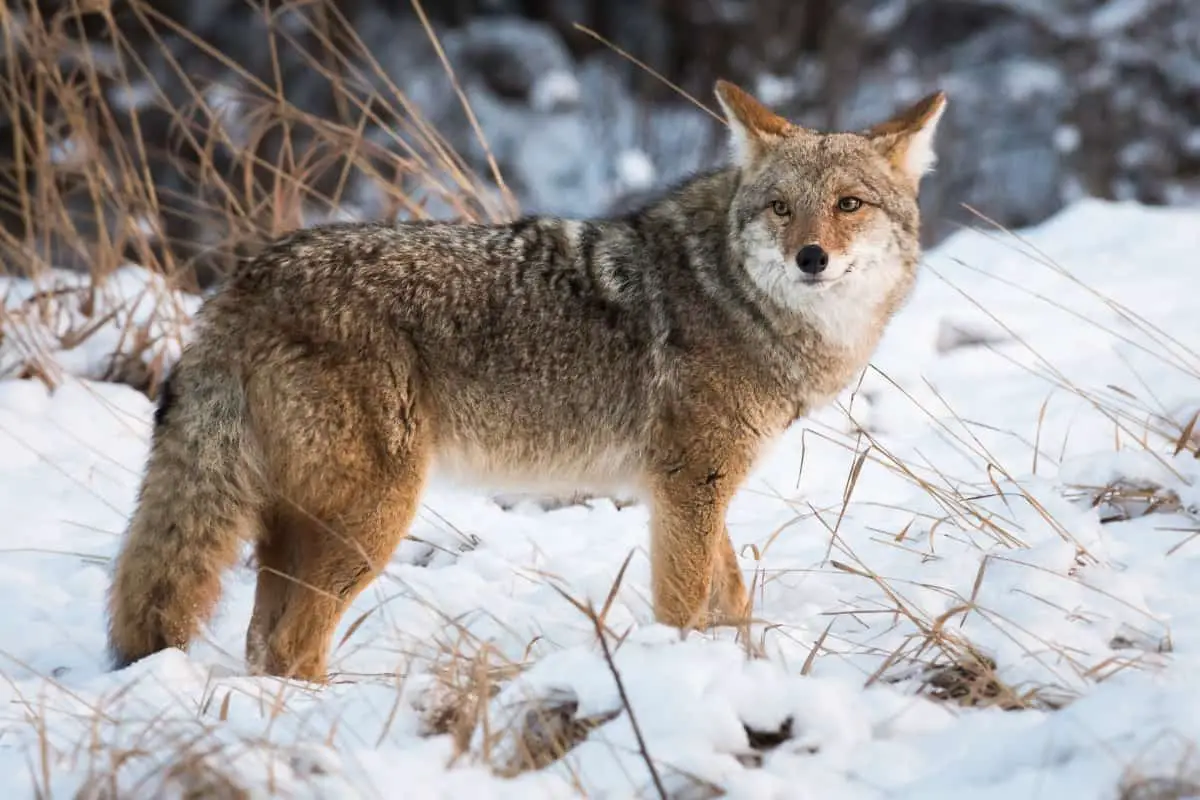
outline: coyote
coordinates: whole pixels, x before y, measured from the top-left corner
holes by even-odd
[[[633,491],[650,506],[651,593],[656,621],[685,629],[746,620],[750,602],[724,522],[726,508],[764,446],[802,415],[832,399],[864,368],[890,318],[911,292],[919,258],[918,184],[935,160],[932,137],[947,100],[941,91],[863,132],[817,132],[791,123],[724,79],[714,89],[730,126],[730,165],[694,177],[635,213],[607,219],[524,218],[504,225],[436,221],[333,224],[289,233],[240,265],[199,311],[197,333],[161,388],[147,468],[111,587],[109,645],[115,669],[167,647],[186,648],[219,600],[222,572],[236,563],[244,542],[254,543],[259,572],[246,646],[250,671],[323,683],[332,635],[351,601],[380,574],[409,526],[431,472],[490,489]]]

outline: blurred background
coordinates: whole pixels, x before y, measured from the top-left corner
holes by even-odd
[[[0,134],[0,252],[7,270],[30,273],[53,266],[101,274],[131,261],[174,275],[183,288],[211,284],[237,255],[288,229],[332,219],[447,217],[502,219],[518,213],[603,214],[625,209],[695,170],[716,166],[725,158],[723,126],[713,115],[712,81],[729,77],[799,124],[853,130],[880,120],[936,87],[952,98],[939,135],[941,161],[922,189],[929,245],[977,219],[963,204],[1008,227],[1037,223],[1081,195],[1165,205],[1200,201],[1200,0],[424,0],[255,0],[9,2],[3,7],[4,98]]]

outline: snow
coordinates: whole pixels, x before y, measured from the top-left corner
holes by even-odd
[[[1111,0],[1094,13],[1089,22],[1093,33],[1099,36],[1110,35],[1130,25],[1134,22],[1150,13],[1153,9],[1153,4],[1144,0]]]
[[[639,738],[671,797],[796,798],[1109,798],[1131,777],[1196,780],[1192,750],[1200,738],[1200,541],[1200,460],[1174,442],[1200,404],[1200,331],[1195,324],[1200,212],[1086,200],[1018,235],[963,230],[927,255],[915,296],[892,324],[870,367],[838,403],[796,427],[774,448],[733,504],[728,522],[761,619],[744,639],[731,630],[680,635],[651,621],[645,508],[599,499],[546,511],[527,501],[505,509],[487,495],[440,485],[430,488],[418,520],[384,576],[357,600],[338,634],[333,682],[324,689],[245,675],[241,653],[253,595],[252,572],[243,565],[229,574],[221,612],[192,652],[165,651],[118,673],[106,671],[104,610],[109,568],[138,488],[153,406],[132,388],[97,381],[99,352],[118,338],[42,354],[62,369],[55,392],[32,380],[0,380],[0,510],[5,558],[0,564],[4,718],[0,722],[0,794],[92,797],[114,784],[130,796],[179,796],[199,782],[230,779],[256,796],[466,798],[636,797],[656,793]],[[969,645],[1017,692],[1035,692],[1031,709],[966,708],[923,694],[923,665]],[[516,757],[531,710],[565,706],[569,717],[598,720],[581,743],[558,761],[507,779],[495,774]],[[481,697],[480,722],[459,735],[431,732],[434,717],[473,692]],[[602,609],[629,554],[633,554],[605,616],[611,668],[588,619],[569,599]],[[129,267],[113,278],[113,292],[155,285],[150,275]],[[26,282],[0,279],[9,312],[34,292]],[[777,747],[754,754],[750,739],[790,728]],[[1149,514],[1141,491],[1163,500]],[[136,302],[125,316],[150,323]],[[1129,496],[1099,497],[1114,484]]]
[[[1081,134],[1079,130],[1076,126],[1068,125],[1061,125],[1055,130],[1053,140],[1055,147],[1059,152],[1068,153],[1074,152],[1078,149],[1081,139]]]
[[[532,108],[544,112],[549,112],[561,107],[575,105],[579,100],[581,89],[580,84],[574,75],[564,70],[557,70],[536,79],[530,92],[530,104]]]
[[[783,104],[793,99],[797,92],[795,81],[789,77],[784,77],[765,73],[758,76],[755,89],[755,95],[760,101],[770,106],[775,106]]]
[[[201,300],[170,287],[159,274],[128,264],[95,284],[86,275],[66,270],[49,270],[33,279],[15,280],[0,277],[0,365],[0,379],[27,369],[44,376],[53,384],[68,376],[97,379],[106,378],[114,369],[121,370],[125,361],[138,362],[142,368],[164,368],[176,358]],[[150,223],[144,216],[129,220],[145,235]]]
[[[653,162],[645,152],[638,149],[628,149],[621,152],[617,157],[616,168],[619,182],[623,189],[635,191],[649,191],[654,185],[656,172]]]
[[[155,100],[158,91],[147,81],[134,81],[127,84],[116,85],[109,89],[107,94],[109,102],[113,107],[122,111],[139,110],[148,106]]]

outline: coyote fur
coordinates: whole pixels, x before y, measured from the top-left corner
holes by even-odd
[[[732,158],[728,166],[694,177],[635,213],[595,221],[534,217],[498,225],[435,221],[334,224],[292,232],[241,264],[199,311],[197,333],[161,388],[148,463],[130,526],[118,557],[109,600],[109,647],[116,668],[168,647],[186,648],[218,604],[222,573],[237,562],[244,542],[256,547],[257,587],[245,648],[253,672],[324,682],[332,635],[352,600],[380,574],[409,527],[430,474],[437,473],[495,489],[634,491],[650,506],[651,595],[658,622],[688,629],[746,619],[751,606],[724,520],[727,507],[764,446],[802,415],[830,401],[864,368],[890,318],[911,292],[919,258],[918,184],[935,159],[932,138],[947,99],[933,94],[887,121],[861,132],[820,132],[792,124],[728,81],[714,87],[730,126]]]

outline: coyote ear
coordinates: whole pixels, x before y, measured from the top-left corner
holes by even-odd
[[[866,135],[873,140],[884,155],[911,180],[914,186],[919,184],[921,177],[935,165],[937,158],[933,145],[935,131],[946,107],[947,99],[945,92],[939,91],[924,98],[895,117],[868,130]]]
[[[715,93],[729,124],[731,135],[731,154],[737,165],[746,165],[757,159],[772,142],[792,130],[794,126],[784,118],[774,113],[744,90],[723,79],[716,81]]]

